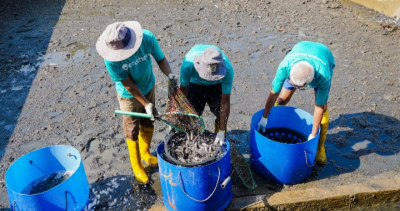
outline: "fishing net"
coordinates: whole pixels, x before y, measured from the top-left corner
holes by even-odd
[[[242,183],[246,188],[250,190],[254,190],[256,185],[253,176],[252,172],[249,165],[245,160],[245,159],[242,154],[233,142],[234,141],[230,141],[230,153],[231,163],[236,175],[239,177]]]
[[[179,89],[175,80],[169,80],[168,87],[168,101],[166,106],[165,113],[161,116],[161,120],[163,121],[178,131],[183,132],[191,131],[197,134],[202,134],[205,128],[205,125],[203,120],[197,113],[193,107],[189,102],[181,90]]]

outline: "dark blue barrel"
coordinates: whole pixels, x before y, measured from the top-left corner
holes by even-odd
[[[163,202],[166,208],[171,211],[181,210],[184,211],[190,210],[203,211],[223,210],[228,206],[232,198],[232,193],[230,177],[231,170],[230,161],[230,153],[229,144],[227,141],[227,153],[220,159],[207,165],[192,167],[186,167],[174,165],[163,159],[164,147],[164,141],[159,144],[157,148],[157,154],[159,162],[159,167],[160,181],[163,197]],[[224,181],[228,181],[225,186],[223,185]]]
[[[21,211],[30,210],[50,210],[55,211],[60,210],[83,210],[88,202],[89,196],[89,185],[79,151],[72,147],[60,145],[55,145],[36,150],[24,155],[17,160],[10,166],[5,175],[6,183],[11,210]],[[43,192],[32,195],[24,191],[33,182],[54,173],[66,171],[70,176],[67,179],[56,186]]]
[[[265,179],[282,184],[293,184],[298,183],[307,178],[310,174],[316,158],[316,153],[319,137],[319,131],[315,138],[301,143],[283,143],[272,140],[264,136],[257,131],[257,125],[261,118],[264,111],[264,108],[254,114],[251,120],[250,149],[251,157],[251,165],[254,170]],[[286,106],[274,106],[269,114],[268,119],[267,128],[287,128],[299,132],[307,138],[310,133],[311,133],[313,124],[313,116],[310,114],[300,109]]]

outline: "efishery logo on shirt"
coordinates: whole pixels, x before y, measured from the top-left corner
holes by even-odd
[[[139,63],[144,61],[148,59],[149,57],[150,59],[150,54],[146,54],[142,57],[139,57],[134,61],[128,64],[126,64],[122,65],[122,69],[127,70],[130,68],[132,68],[134,66],[139,64]]]
[[[299,56],[304,56],[308,57],[313,58],[319,61],[324,65],[326,65],[326,63],[321,59],[316,56],[304,53],[295,53],[288,55],[291,57],[301,55]]]

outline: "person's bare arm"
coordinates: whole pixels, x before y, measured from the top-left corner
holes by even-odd
[[[279,95],[279,93],[275,93],[275,92],[271,90],[269,95],[266,101],[265,108],[263,115],[264,118],[267,118],[270,112],[270,111],[274,105]]]
[[[149,101],[147,100],[139,89],[129,77],[128,76],[125,80],[121,81],[123,85],[130,93],[136,99],[145,107],[148,103],[149,105]]]
[[[180,87],[181,90],[185,96],[186,98],[188,94],[188,91],[189,87],[185,87],[181,86]]]
[[[172,73],[172,72],[170,68],[169,64],[166,58],[164,57],[162,60],[158,61],[157,62],[158,66],[159,66],[161,71],[167,76],[170,76],[168,75]]]
[[[311,135],[315,136],[317,135],[319,126],[320,126],[321,120],[323,116],[324,110],[324,106],[320,106],[316,104],[315,105],[313,120],[313,125]]]
[[[221,102],[220,115],[220,129],[226,131],[227,122],[230,114],[230,94],[222,94]]]

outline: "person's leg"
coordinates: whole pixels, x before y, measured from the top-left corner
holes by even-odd
[[[325,144],[327,133],[328,128],[329,124],[329,112],[327,104],[327,102],[324,106],[324,111],[323,116],[321,120],[320,127],[320,135],[318,143],[317,154],[317,161],[316,161],[318,165],[322,165],[326,164],[327,160],[326,154],[325,151]],[[314,89],[314,93],[316,97],[316,95],[317,89]]]
[[[206,102],[206,91],[205,93],[206,86],[202,85],[194,84],[195,83],[190,83],[189,86],[187,99],[191,104],[198,114],[200,116],[201,116],[204,110]]]
[[[150,146],[153,135],[154,129],[154,122],[152,121],[148,118],[141,118],[139,126],[139,137],[138,135],[140,154],[142,159],[149,165],[153,166],[157,166],[158,162],[157,157],[153,156],[150,152]],[[153,87],[153,89],[147,94],[145,96],[147,100],[155,105],[155,87]],[[142,113],[146,113],[144,106],[141,112]]]
[[[278,105],[286,105],[290,100],[292,96],[296,90],[296,88],[291,85],[289,79],[286,79],[284,83],[283,87],[280,93],[276,103],[275,102],[275,106]]]
[[[320,125],[320,136],[318,144],[317,153],[317,163],[318,165],[322,165],[326,164],[327,160],[325,150],[325,144],[327,133],[328,128],[329,124],[329,111],[327,107],[327,104],[325,104],[325,111],[322,118]]]
[[[139,132],[139,128],[138,124],[141,119],[131,116],[123,115],[123,132],[127,145],[131,163],[132,169],[137,180],[141,183],[148,183],[149,179],[145,171],[141,162],[141,158],[139,150],[138,136]],[[124,111],[141,112],[144,108],[136,99],[132,98],[123,98],[118,96],[119,103],[120,105],[120,109]]]
[[[215,122],[214,132],[217,133],[219,132],[220,128],[220,113],[221,107],[222,89],[222,85],[220,82],[219,84],[211,85],[207,86],[207,90],[206,97],[207,95],[206,101],[210,108],[210,110],[215,116],[216,117]],[[225,133],[226,131],[226,127],[225,129]]]

